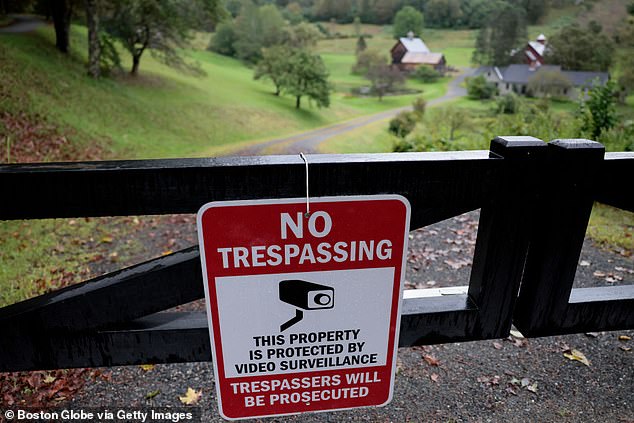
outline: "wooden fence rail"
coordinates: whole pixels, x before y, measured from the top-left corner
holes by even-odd
[[[412,205],[411,230],[470,211],[481,208],[478,233],[468,290],[460,295],[440,288],[435,296],[406,293],[403,303],[399,346],[508,337],[512,323],[527,336],[633,328],[634,324],[634,286],[573,289],[573,281],[593,201],[597,201],[634,212],[634,197],[631,193],[634,169],[634,153],[605,153],[602,144],[586,140],[557,140],[547,143],[532,137],[497,137],[488,151],[354,155],[309,155],[311,196],[398,194],[406,196]],[[172,307],[204,297],[198,246],[193,247],[0,309],[0,371],[8,371],[212,360],[205,314],[198,312],[164,312]],[[0,220],[194,213],[208,201],[303,197],[305,193],[304,161],[298,156],[255,157],[0,165]]]

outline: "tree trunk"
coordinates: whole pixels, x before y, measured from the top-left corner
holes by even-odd
[[[296,108],[299,109],[300,109],[300,106],[301,96],[296,96]]]
[[[88,28],[88,48],[89,52],[88,71],[89,75],[95,78],[100,78],[100,46],[98,30],[99,32],[99,25],[98,0],[85,0],[86,17]]]
[[[275,96],[279,96],[281,91],[280,85],[276,84],[275,85],[276,89],[275,94]]]
[[[68,53],[69,45],[70,22],[72,14],[72,6],[68,0],[53,0],[51,3],[52,14],[56,36],[56,46],[58,50],[64,53]]]
[[[140,58],[142,53],[138,53],[140,54],[133,55],[133,65],[130,74],[134,76],[135,76],[138,74],[138,70],[140,62]]]

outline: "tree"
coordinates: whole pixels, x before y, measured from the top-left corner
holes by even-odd
[[[365,76],[370,68],[383,64],[387,64],[387,57],[383,53],[376,50],[365,50],[357,54],[357,60],[356,64],[352,68],[352,73]]]
[[[209,45],[208,49],[220,54],[228,56],[235,56],[236,54],[235,43],[237,40],[235,25],[232,21],[228,21],[219,23]]]
[[[53,20],[56,37],[56,48],[63,53],[68,53],[70,42],[70,25],[72,16],[76,5],[74,0],[56,0],[50,2],[51,9],[51,13]]]
[[[540,71],[532,76],[529,80],[527,87],[528,91],[535,95],[542,94],[548,96],[563,96],[572,86],[572,84],[566,76],[560,72],[556,71]]]
[[[237,39],[234,44],[237,57],[249,63],[256,63],[261,57],[261,52],[262,48],[274,45],[281,43],[284,36],[284,30],[286,24],[281,14],[274,5],[266,5],[258,7],[250,0],[246,0],[238,16],[235,21]]]
[[[496,110],[498,114],[514,114],[518,112],[521,104],[519,97],[517,94],[511,92],[501,96],[497,98],[497,110]]]
[[[310,48],[315,46],[318,40],[322,38],[321,33],[315,25],[305,22],[298,23],[300,24],[289,26],[285,26],[283,29],[281,44],[293,48]]]
[[[356,45],[356,54],[357,56],[362,52],[366,50],[367,46],[365,39],[363,35],[360,35],[358,39]]]
[[[417,116],[417,120],[422,120],[424,116],[427,104],[424,98],[422,97],[418,97],[412,102],[413,113]]]
[[[485,79],[483,75],[479,75],[479,76],[467,78],[467,92],[469,97],[473,99],[489,99],[493,97],[496,92],[496,88],[494,84],[489,82]]]
[[[486,26],[480,29],[477,36],[475,49],[473,55],[472,60],[475,64],[494,66],[504,66],[510,64],[513,60],[513,53],[523,47],[527,37],[526,23],[523,9],[515,7],[507,3],[503,3],[501,7],[493,12],[489,19]]]
[[[458,26],[463,16],[463,14],[459,0],[429,0],[425,7],[425,15],[427,24],[431,27],[450,28]]]
[[[405,78],[402,72],[396,67],[386,64],[373,64],[368,70],[365,76],[372,83],[372,92],[377,95],[380,102],[384,95],[395,90],[398,87],[404,83]]]
[[[530,24],[535,24],[539,22],[541,18],[545,16],[548,11],[549,4],[549,0],[511,0],[513,4],[523,8],[525,12],[527,19]]]
[[[266,78],[271,80],[275,87],[275,95],[279,96],[284,86],[285,79],[290,65],[290,56],[287,48],[277,45],[263,50],[262,57],[258,63],[254,75],[254,79]]]
[[[504,2],[501,0],[473,0],[463,4],[463,24],[470,28],[482,28],[488,23],[490,15],[494,13],[494,11],[499,9],[504,6]]]
[[[469,121],[467,117],[464,112],[454,107],[447,107],[442,109],[439,121],[446,125],[448,129],[449,133],[448,141],[454,141],[455,137],[455,131],[469,125]]]
[[[353,24],[356,36],[359,37],[361,36],[361,20],[359,16],[355,16],[354,21],[353,19]]]
[[[314,101],[318,107],[328,107],[330,104],[329,92],[330,94],[330,86],[328,82],[328,71],[320,56],[311,53],[303,49],[295,52],[290,57],[287,69],[287,73],[284,79],[284,91],[296,97],[296,109],[301,108],[301,98],[305,96]]]
[[[556,64],[561,65],[563,69],[569,70],[602,71],[606,71],[612,63],[612,59],[614,52],[614,46],[612,41],[603,33],[595,33],[587,29],[583,29],[578,24],[573,24],[565,27],[551,37],[549,41],[549,48],[546,52],[545,59],[547,63]]]
[[[100,13],[99,8],[99,0],[84,0],[87,26],[88,28],[88,48],[89,52],[88,71],[89,75],[97,79],[101,73],[101,44],[99,36],[99,17]]]
[[[420,34],[423,26],[423,14],[410,6],[405,6],[397,12],[394,18],[393,29],[393,34],[396,39],[407,36],[410,31],[416,34]]]
[[[417,121],[417,116],[412,112],[408,111],[404,111],[397,114],[394,118],[390,120],[388,131],[394,135],[401,138],[405,138],[408,134],[412,132],[416,125]]]
[[[582,131],[590,134],[592,138],[598,139],[602,132],[611,129],[617,123],[617,119],[615,101],[615,85],[612,81],[608,81],[605,85],[595,85],[589,93],[589,97],[587,100],[581,99],[579,105],[579,113],[582,124]]]
[[[138,73],[141,57],[146,50],[150,49],[152,55],[167,65],[195,72],[201,72],[195,65],[186,63],[181,56],[180,49],[185,47],[187,41],[191,38],[190,27],[199,25],[203,20],[212,21],[219,19],[222,14],[221,6],[217,0],[198,0],[194,1],[180,0],[112,0],[113,13],[104,22],[104,27],[109,35],[119,40],[132,57],[133,63],[130,74],[134,75]]]

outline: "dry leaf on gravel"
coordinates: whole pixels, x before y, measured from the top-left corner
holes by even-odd
[[[148,399],[152,399],[158,395],[159,395],[160,391],[161,390],[157,390],[159,389],[152,391],[147,394],[146,394],[145,398]]]
[[[434,357],[430,355],[423,355],[423,359],[431,366],[439,366],[440,362],[439,360]]]
[[[142,370],[146,371],[150,371],[154,369],[155,365],[153,364],[143,364],[139,366]]]
[[[572,349],[564,352],[563,355],[570,360],[578,361],[582,363],[587,366],[591,366],[589,361],[583,353],[576,349]]]
[[[517,338],[524,338],[523,334],[517,330],[512,329],[510,332],[511,335]]]
[[[430,376],[430,378],[433,382],[438,383],[439,377],[440,376],[436,373],[432,373]]]
[[[188,387],[187,391],[184,396],[180,396],[179,399],[183,404],[190,405],[196,405],[199,400],[202,394],[202,391],[196,391],[190,387]]]
[[[499,350],[503,348],[502,344],[497,342],[493,342],[493,347],[497,350]]]
[[[621,341],[626,341],[631,340],[631,337],[626,335],[621,335],[617,338]]]

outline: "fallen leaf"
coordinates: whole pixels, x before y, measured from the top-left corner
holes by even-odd
[[[157,396],[160,392],[160,390],[155,390],[150,392],[144,397],[147,399],[152,399]]]
[[[596,338],[600,335],[600,332],[588,332],[584,334],[589,337]]]
[[[633,339],[629,336],[625,335],[621,335],[617,338],[621,341],[627,341]]]
[[[154,369],[155,365],[153,364],[143,364],[139,366],[142,370],[146,371],[150,371]]]
[[[592,274],[596,277],[605,277],[606,275],[606,273],[601,271],[596,271]]]
[[[172,254],[174,252],[171,250],[166,250],[162,252],[162,256],[164,256]]]
[[[579,264],[580,266],[584,266],[585,267],[590,266],[590,262],[589,262],[585,260],[581,260]]]
[[[202,391],[196,391],[190,387],[188,387],[187,391],[184,396],[179,396],[179,400],[184,404],[188,405],[192,405],[196,404],[199,400],[202,394]]]
[[[587,366],[591,366],[589,361],[583,353],[578,350],[574,349],[570,349],[563,353],[564,357],[565,357],[571,360],[575,360],[580,362]]]
[[[499,350],[503,348],[502,344],[497,342],[493,342],[493,347],[497,350]]]
[[[506,392],[507,392],[513,395],[517,396],[518,394],[516,389],[510,386],[506,388]]]
[[[527,388],[528,391],[535,393],[537,393],[537,384],[535,381],[532,385],[528,385]]]
[[[430,379],[434,382],[438,383],[439,375],[437,373],[433,373],[430,375]]]
[[[113,242],[113,238],[110,236],[105,236],[101,238],[101,243],[111,243]]]
[[[627,352],[631,351],[633,349],[630,347],[620,346],[619,348],[624,351]]]
[[[519,331],[512,329],[510,332],[511,335],[517,338],[524,338],[524,336]]]
[[[520,382],[520,385],[523,387],[525,387],[529,385],[530,381],[528,378],[522,378]]]
[[[430,355],[423,355],[423,359],[431,366],[439,366],[440,362],[439,360],[434,357]]]
[[[52,374],[47,374],[43,380],[43,381],[45,384],[49,384],[55,381],[57,378],[51,375]]]

